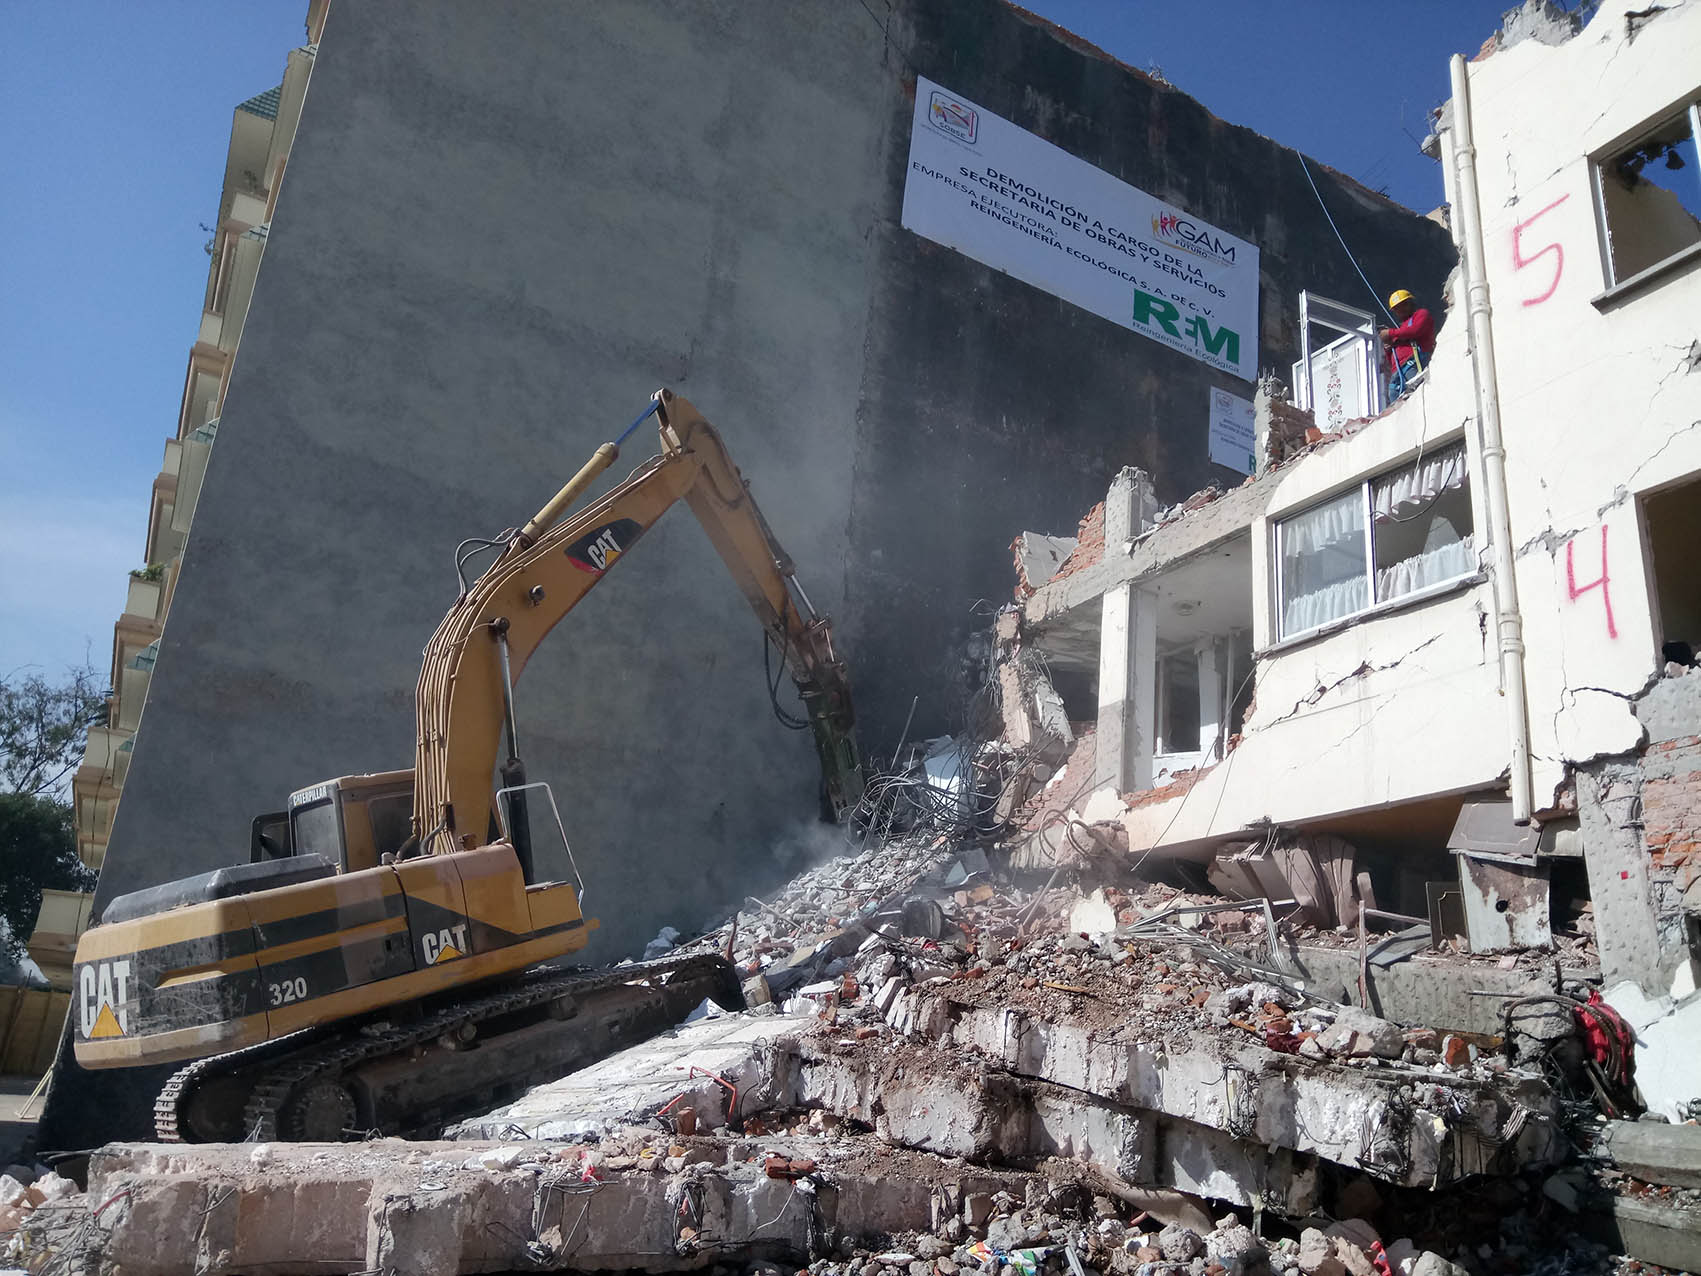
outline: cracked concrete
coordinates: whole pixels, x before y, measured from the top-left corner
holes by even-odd
[[[1400,655],[1378,664],[1362,663],[1359,667],[1327,684],[1320,684],[1311,694],[1296,701],[1292,709],[1283,714],[1263,721],[1261,726],[1274,726],[1302,712],[1305,708],[1317,706],[1332,691],[1371,674],[1387,671],[1398,667],[1413,656],[1440,640],[1441,636],[1436,633]]]
[[[902,991],[888,1013],[906,1041],[859,1040],[814,1021],[761,1018],[701,1022],[644,1044],[457,1128],[462,1136],[582,1137],[648,1118],[682,1094],[707,1122],[725,1120],[727,1091],[701,1075],[712,1072],[739,1087],[738,1113],[815,1107],[874,1130],[887,1143],[985,1164],[1032,1164],[1048,1156],[1068,1156],[1125,1185],[1174,1187],[1238,1204],[1267,1198],[1292,1214],[1310,1209],[1318,1161],[1366,1171],[1393,1184],[1434,1187],[1497,1166],[1549,1164],[1561,1154],[1553,1094],[1531,1076],[1487,1080],[1390,1065],[1370,1069],[1306,1060],[1251,1044],[1224,1050],[1212,1043],[1179,1049],[1139,1037],[1137,1025],[1109,1033],[1020,1006],[972,1003],[974,985],[942,983]]]
[[[652,1130],[632,1132],[625,1144],[662,1153],[645,1157],[571,1146],[383,1141],[364,1145],[110,1145],[90,1162],[88,1199],[108,1202],[97,1250],[104,1268],[135,1276],[180,1276],[187,1272],[241,1272],[248,1276],[290,1276],[313,1270],[381,1271],[393,1276],[450,1276],[462,1272],[562,1269],[675,1271],[705,1268],[726,1257],[799,1260],[843,1244],[879,1247],[895,1234],[938,1226],[943,1192],[958,1201],[1008,1190],[1020,1198],[1033,1175],[1021,1171],[977,1169],[861,1140],[690,1138],[674,1143]],[[771,1177],[765,1170],[766,1157],[783,1154],[789,1161],[823,1169],[820,1177]]]

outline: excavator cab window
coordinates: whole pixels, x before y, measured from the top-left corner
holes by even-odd
[[[366,803],[375,852],[380,859],[385,854],[396,854],[410,838],[413,801],[411,790],[394,794],[372,797]]]
[[[319,854],[332,864],[344,865],[343,833],[336,792],[332,790],[320,799],[294,806],[289,814],[291,839],[296,854]]]
[[[288,811],[280,811],[257,816],[251,823],[251,863],[269,862],[290,857],[295,853],[291,842]]]

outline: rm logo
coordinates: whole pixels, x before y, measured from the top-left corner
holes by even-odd
[[[466,923],[433,932],[426,932],[421,939],[422,954],[428,966],[463,957],[467,954]]]
[[[83,1038],[93,1040],[124,1036],[128,1032],[127,1005],[131,966],[130,959],[117,959],[82,966],[79,973],[79,1024]]]

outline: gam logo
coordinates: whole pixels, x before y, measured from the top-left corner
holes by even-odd
[[[928,110],[928,121],[937,129],[969,145],[975,144],[978,130],[978,115],[975,110],[935,89],[931,93]]]
[[[1182,251],[1189,252],[1215,262],[1234,265],[1237,249],[1208,227],[1203,227],[1180,215],[1165,211],[1152,217],[1151,222],[1154,235]]]

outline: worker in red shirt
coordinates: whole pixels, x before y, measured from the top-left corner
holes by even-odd
[[[1388,307],[1397,322],[1397,327],[1381,329],[1380,336],[1386,355],[1390,381],[1388,398],[1390,403],[1399,398],[1411,385],[1417,374],[1428,366],[1435,344],[1434,323],[1428,310],[1417,306],[1416,300],[1409,291],[1400,289],[1388,297]]]

